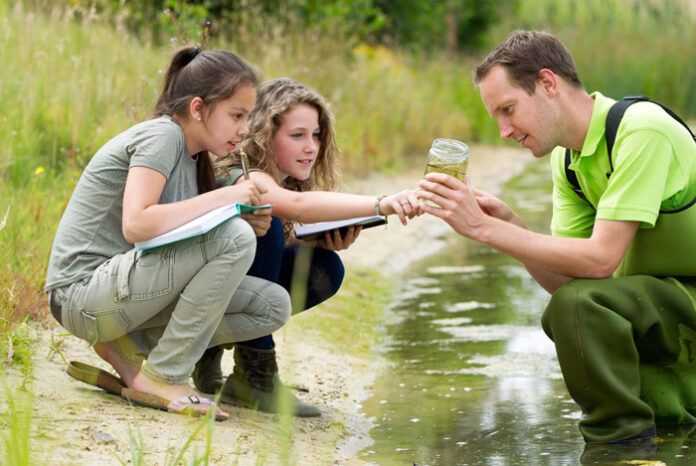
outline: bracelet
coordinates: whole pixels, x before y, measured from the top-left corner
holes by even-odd
[[[385,198],[387,196],[383,194],[382,194],[375,199],[374,208],[375,206],[375,214],[378,216],[386,216],[380,212],[379,203],[380,205],[381,200]]]

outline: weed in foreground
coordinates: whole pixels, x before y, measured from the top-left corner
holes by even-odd
[[[0,458],[0,464],[4,464],[16,466],[27,466],[39,463],[32,457],[30,449],[30,434],[32,422],[33,392],[24,386],[14,390],[4,381],[5,402],[7,410],[0,414],[0,434],[3,446],[3,454]]]
[[[205,416],[202,417],[191,434],[187,437],[184,443],[174,455],[165,459],[165,464],[169,466],[176,466],[180,464],[195,465],[208,465],[210,462],[210,457],[212,450],[212,435],[214,428],[215,420],[214,415],[219,399],[219,393],[214,400],[214,405]],[[128,423],[128,431],[130,458],[124,459],[117,455],[117,458],[121,465],[131,464],[135,466],[142,466],[148,463],[145,460],[146,453],[142,434],[133,405],[130,405],[132,423]],[[195,447],[191,458],[186,459],[186,455],[198,435],[205,427],[205,447],[201,453]],[[134,425],[135,429],[131,426]]]

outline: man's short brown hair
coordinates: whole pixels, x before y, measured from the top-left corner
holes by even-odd
[[[494,66],[501,65],[506,69],[512,82],[522,88],[530,95],[534,94],[535,89],[540,70],[546,68],[554,72],[575,87],[582,88],[583,86],[578,76],[575,64],[569,52],[557,38],[551,34],[541,31],[515,31],[512,35],[494,49],[484,60],[475,71],[474,80],[476,84],[483,80]]]

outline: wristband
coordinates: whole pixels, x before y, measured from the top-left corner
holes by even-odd
[[[383,194],[382,194],[375,199],[374,208],[375,206],[375,213],[377,216],[381,216],[386,217],[385,215],[380,212],[379,203],[380,205],[381,200],[385,198],[387,196]]]

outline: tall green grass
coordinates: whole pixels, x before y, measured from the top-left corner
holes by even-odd
[[[159,81],[158,71],[165,63],[164,54],[138,42],[119,31],[94,23],[76,23],[66,11],[31,12],[24,10],[20,1],[12,6],[5,0],[0,2],[0,54],[3,58],[3,65],[0,69],[0,89],[2,105],[0,144],[5,150],[0,159],[0,178],[10,181],[17,187],[28,182],[36,167],[79,169],[98,147],[129,124],[144,117],[154,98]]]
[[[6,225],[0,232],[0,336],[0,350],[4,350],[7,342],[6,332],[29,317],[41,320],[46,314],[46,299],[43,291],[48,255],[59,220],[77,178],[74,171],[59,173],[54,170],[49,169],[37,174],[31,173],[26,185],[14,188],[9,182],[0,183],[0,215],[7,213]]]
[[[41,289],[54,232],[79,173],[94,152],[107,140],[148,115],[161,87],[162,72],[181,41],[174,37],[173,46],[154,47],[109,24],[108,19],[81,14],[78,22],[70,9],[30,11],[20,2],[0,1],[0,53],[4,60],[0,72],[0,94],[2,103],[0,145],[0,212],[10,208],[7,225],[0,233],[5,248],[0,248],[0,317],[4,322],[21,321],[24,315],[47,310]],[[337,118],[338,140],[344,151],[344,165],[347,171],[364,172],[375,169],[397,168],[404,163],[403,153],[424,154],[433,137],[443,135],[468,140],[474,138],[479,124],[471,122],[472,109],[480,114],[482,109],[470,80],[468,67],[463,62],[415,64],[397,52],[367,47],[347,51],[340,41],[298,32],[287,39],[269,27],[266,39],[241,37],[236,43],[212,43],[208,46],[231,49],[257,65],[267,79],[290,75],[317,89],[332,102]]]
[[[182,38],[172,38],[172,46],[157,46],[136,39],[108,18],[64,8],[31,11],[20,1],[0,0],[0,100],[2,107],[0,114],[0,218],[10,208],[6,225],[0,232],[0,325],[20,321],[28,314],[46,313],[41,287],[55,228],[82,167],[105,141],[148,115],[159,91],[163,71]],[[436,56],[415,58],[399,51],[367,45],[348,48],[340,36],[326,37],[303,31],[292,32],[267,25],[250,38],[241,33],[234,43],[211,42],[208,46],[231,49],[257,65],[266,78],[290,75],[318,90],[331,102],[337,117],[337,139],[344,152],[344,170],[358,174],[372,170],[396,170],[407,164],[420,164],[433,137],[442,136],[491,143],[499,138],[495,122],[487,115],[471,79],[471,72],[487,50],[475,56]],[[489,34],[491,48],[516,28],[547,29],[559,35],[574,55],[587,89],[599,89],[611,96],[641,92],[663,101],[688,117],[696,117],[696,48],[682,45],[696,43],[693,0],[585,0],[520,0],[518,8]]]
[[[670,106],[685,117],[696,118],[696,15],[696,1],[689,0],[520,0],[518,10],[514,16],[509,16],[489,34],[490,42],[487,46],[493,46],[515,29],[544,29],[557,35],[565,44],[575,59],[580,77],[588,90],[599,90],[606,95],[616,98],[631,94],[645,94]]]
[[[0,49],[4,65],[0,70],[0,89],[3,106],[0,146],[7,149],[0,157],[0,178],[10,181],[16,187],[27,183],[36,167],[79,169],[104,142],[132,124],[147,117],[160,89],[162,74],[173,52],[173,47],[157,47],[141,42],[97,18],[75,21],[71,14],[61,9],[39,13],[25,10],[20,2],[12,6],[5,0],[0,0],[2,23]],[[291,75],[322,92],[333,104],[337,114],[338,139],[344,149],[347,169],[364,170],[393,166],[404,153],[424,152],[433,136],[445,134],[469,140],[473,135],[468,102],[477,104],[477,95],[471,83],[468,63],[455,61],[451,64],[412,64],[401,54],[381,48],[362,47],[356,50],[346,50],[342,42],[300,33],[291,38],[279,37],[271,29],[267,39],[260,37],[253,41],[241,37],[237,43],[210,43],[212,47],[230,48],[257,65],[266,78]],[[452,105],[455,98],[464,100]]]
[[[2,381],[2,402],[0,402],[0,437],[3,441],[0,445],[0,463],[15,466],[29,466],[36,463],[39,458],[36,452],[32,450],[31,435],[33,416],[33,403],[34,395],[32,382],[31,351],[28,346],[29,337],[27,328],[23,324],[9,336],[10,344],[10,353],[17,352],[19,361],[23,365],[21,372],[23,382],[9,385],[7,376]],[[9,355],[6,351],[2,356]]]
[[[33,395],[31,390],[13,390],[3,382],[5,411],[0,413],[0,424],[2,428],[0,432],[2,439],[2,449],[4,454],[0,456],[3,464],[21,466],[29,466],[35,463],[36,455],[32,453],[30,437],[32,424]]]

